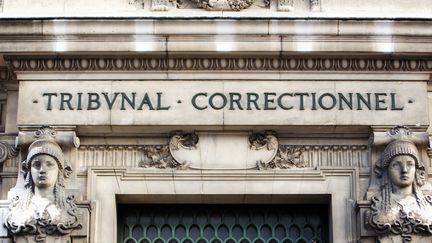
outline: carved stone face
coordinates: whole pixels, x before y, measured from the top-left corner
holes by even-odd
[[[388,168],[388,172],[390,179],[394,186],[398,188],[405,188],[413,185],[415,177],[415,160],[412,156],[406,155],[398,155],[392,159],[390,163]]]
[[[36,187],[41,188],[46,188],[54,186],[57,180],[58,176],[59,169],[56,160],[52,156],[48,155],[41,154],[36,156],[32,159],[31,166],[31,171],[32,179]]]

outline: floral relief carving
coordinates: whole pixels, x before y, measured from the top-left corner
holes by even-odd
[[[46,242],[48,235],[62,235],[69,234],[72,230],[82,228],[81,224],[78,222],[77,209],[73,195],[66,195],[65,186],[65,179],[70,176],[72,170],[65,159],[61,148],[54,140],[55,130],[48,128],[43,128],[35,133],[36,140],[29,147],[27,157],[22,163],[22,173],[25,183],[25,189],[23,193],[12,200],[9,207],[9,212],[5,220],[5,224],[9,231],[15,236],[28,235],[35,235],[35,242]]]
[[[239,11],[248,8],[254,4],[255,0],[191,0],[196,3],[198,7],[203,8],[207,10],[214,11]]]
[[[145,159],[139,163],[139,166],[142,167],[146,168],[153,167],[162,169],[173,168],[182,169],[186,169],[187,165],[176,161],[172,156],[168,145],[147,145],[149,146],[144,146],[143,151],[144,151]]]
[[[307,163],[302,159],[302,155],[305,150],[304,146],[283,145],[279,145],[277,153],[274,159],[268,163],[263,163],[259,162],[257,167],[261,170],[272,169],[280,169],[299,168],[303,168],[307,166]]]
[[[368,226],[375,230],[382,237],[386,237],[389,235],[399,235],[403,243],[411,242],[413,234],[432,235],[432,197],[423,193],[421,188],[426,182],[426,172],[416,145],[409,138],[410,134],[409,130],[403,127],[398,127],[389,132],[389,135],[399,137],[387,145],[375,167],[375,172],[380,180],[380,190],[371,200],[371,209],[366,216]]]

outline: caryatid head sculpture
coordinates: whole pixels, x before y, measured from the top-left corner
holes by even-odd
[[[381,159],[376,163],[375,171],[381,180],[380,185],[380,192],[372,198],[372,213],[369,219],[369,224],[379,233],[391,233],[401,235],[404,242],[408,242],[412,233],[425,233],[432,234],[432,197],[424,195],[420,189],[426,182],[426,174],[424,165],[420,160],[418,149],[414,143],[406,139],[397,139],[387,145],[382,154]]]
[[[25,192],[20,196],[14,199],[10,207],[10,213],[5,223],[7,228],[14,234],[34,234],[38,237],[45,237],[46,234],[66,234],[76,228],[80,228],[76,214],[77,209],[72,196],[65,196],[65,186],[64,181],[71,173],[71,168],[66,164],[62,150],[59,145],[50,139],[43,138],[35,141],[29,147],[27,157],[22,166],[23,175],[25,180]]]

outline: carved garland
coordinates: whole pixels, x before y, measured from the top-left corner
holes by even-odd
[[[221,71],[226,70],[249,71],[253,70],[258,71],[351,71],[366,72],[375,71],[379,72],[398,71],[432,72],[432,58],[428,57],[413,59],[401,57],[392,59],[378,58],[364,58],[358,57],[354,58],[338,57],[308,57],[258,58],[246,58],[242,57],[222,58],[213,57],[203,58],[169,58],[123,57],[86,58],[66,57],[40,58],[5,56],[9,63],[13,71],[75,71],[79,72],[84,71],[165,71],[169,70],[178,71]]]
[[[252,6],[255,1],[253,0],[191,0],[193,1],[198,5],[196,6],[203,8],[207,10],[216,11],[220,11],[224,10],[229,11],[239,11],[243,9],[250,8],[248,7]]]
[[[258,170],[277,169],[303,168],[307,166],[307,162],[302,159],[302,154],[306,148],[303,146],[283,145],[279,145],[277,153],[273,160],[266,164],[259,162],[257,164]]]

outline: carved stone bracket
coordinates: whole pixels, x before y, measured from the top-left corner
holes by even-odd
[[[0,141],[0,164],[3,164],[6,160],[17,156],[19,151],[19,150],[8,143],[3,141]]]
[[[419,132],[411,131],[408,127],[404,126],[396,126],[384,132],[382,131],[372,132],[369,143],[372,146],[383,146],[388,144],[394,141],[399,139],[408,140],[412,142],[417,145],[421,145],[425,146],[429,145],[429,134],[426,132]]]
[[[49,137],[49,138],[54,140],[57,143],[62,146],[73,146],[77,148],[80,146],[80,141],[76,134],[73,127],[59,128],[55,128],[48,126],[44,126],[35,131],[33,127],[27,127],[19,132],[18,136],[16,140],[16,147],[23,147],[27,146],[36,140]]]

